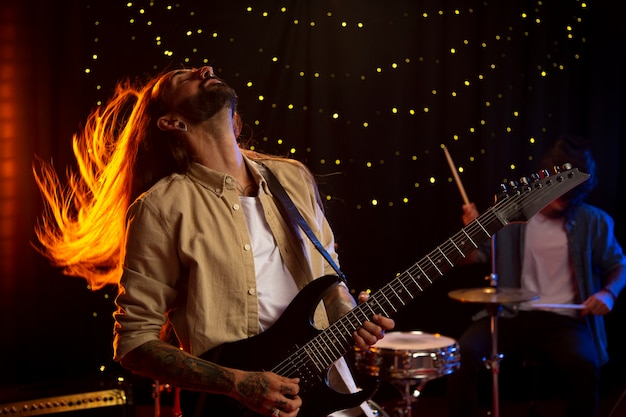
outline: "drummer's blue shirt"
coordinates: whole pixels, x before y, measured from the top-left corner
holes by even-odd
[[[610,282],[606,282],[610,272],[621,266],[626,268],[626,258],[621,247],[614,234],[614,221],[608,213],[594,206],[583,203],[566,219],[566,228],[569,250],[574,269],[578,292],[581,302],[602,289],[607,289],[617,297],[626,284],[626,277]],[[496,234],[496,270],[499,287],[520,288],[525,232],[525,224],[515,223],[506,226]],[[603,316],[587,315],[585,319],[592,330],[598,351],[599,360],[602,365],[608,361],[606,329]],[[490,246],[484,245],[480,249],[489,258]]]

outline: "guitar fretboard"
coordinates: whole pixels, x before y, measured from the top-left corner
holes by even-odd
[[[279,374],[304,379],[301,383],[301,388],[306,389],[306,378],[311,377],[317,380],[323,377],[324,371],[338,359],[347,353],[354,345],[352,333],[375,314],[391,317],[406,306],[438,279],[448,272],[481,244],[510,222],[517,221],[526,221],[549,203],[575,186],[587,179],[588,175],[573,168],[554,177],[547,177],[514,190],[514,193],[503,193],[496,204],[405,271],[397,275],[393,280],[371,295],[367,302],[361,303],[347,314],[336,321],[275,367],[273,371]]]

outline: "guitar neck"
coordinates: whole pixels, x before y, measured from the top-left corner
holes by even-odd
[[[320,361],[329,361],[328,366],[351,349],[354,344],[352,333],[375,314],[382,314],[390,318],[406,306],[420,294],[441,277],[448,272],[483,242],[489,238],[505,225],[490,209],[440,245],[397,277],[370,296],[367,302],[362,303],[334,323],[327,329],[309,342],[314,345],[312,349],[321,353]]]
[[[589,178],[588,174],[580,172],[576,169],[570,169],[555,176],[538,179],[513,190],[500,194],[497,203],[409,268],[370,296],[367,302],[362,303],[314,337],[296,352],[276,367],[274,371],[283,371],[296,363],[305,363],[321,372],[354,347],[352,333],[375,314],[380,314],[391,317],[407,305],[437,280],[448,272],[464,258],[503,227],[512,222],[525,222],[549,203]]]
[[[353,310],[355,314],[359,309],[367,317],[371,317],[372,314],[381,313],[388,316],[392,316],[409,303],[438,279],[444,275],[505,225],[502,220],[495,215],[492,208],[453,236],[449,238],[420,260],[372,295],[368,301],[360,305],[358,309]],[[350,321],[358,328],[362,323],[362,317]]]

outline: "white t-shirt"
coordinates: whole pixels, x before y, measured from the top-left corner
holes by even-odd
[[[288,304],[299,291],[291,274],[282,261],[281,256],[262,211],[263,209],[258,199],[254,197],[240,197],[241,203],[244,210],[254,256],[255,271],[257,280],[257,293],[259,304],[259,319],[260,331],[265,331],[279,318]]]
[[[259,303],[259,321],[260,331],[266,330],[281,316],[289,302],[294,298],[298,291],[296,284],[291,274],[282,261],[279,251],[263,214],[262,207],[259,200],[254,197],[240,197],[241,203],[244,210],[254,256],[255,270],[257,281],[257,292]],[[343,357],[334,363],[334,366],[350,392],[356,392],[357,386]],[[368,416],[374,417],[373,412],[365,402],[360,408],[335,412],[330,417],[352,417],[364,413]]]
[[[529,220],[526,226],[525,242],[521,281],[521,288],[532,291],[539,295],[539,299],[529,303],[525,303],[520,306],[521,309],[528,309],[530,304],[536,303],[545,304],[571,304],[576,301],[577,293],[574,275],[574,269],[570,257],[564,218],[552,218],[539,213]],[[577,316],[577,311],[570,309],[549,309],[561,314]]]

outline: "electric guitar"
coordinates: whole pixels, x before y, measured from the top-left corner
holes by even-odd
[[[359,392],[352,394],[339,393],[328,386],[327,373],[332,364],[354,347],[352,333],[375,314],[392,317],[481,244],[509,223],[526,221],[554,200],[588,179],[589,175],[576,169],[567,169],[552,175],[534,176],[510,187],[504,185],[494,205],[477,218],[379,290],[370,295],[368,301],[362,303],[321,332],[313,326],[313,312],[327,290],[340,282],[338,277],[329,275],[316,279],[301,290],[274,325],[266,331],[254,337],[222,345],[203,354],[201,358],[229,367],[255,371],[270,370],[280,375],[300,379],[300,394],[303,404],[298,415],[304,417],[323,417],[337,410],[354,407],[369,399],[377,388],[377,381],[370,383]],[[201,416],[259,416],[227,396],[185,392],[187,405],[193,407],[193,411],[183,412],[184,417]]]

